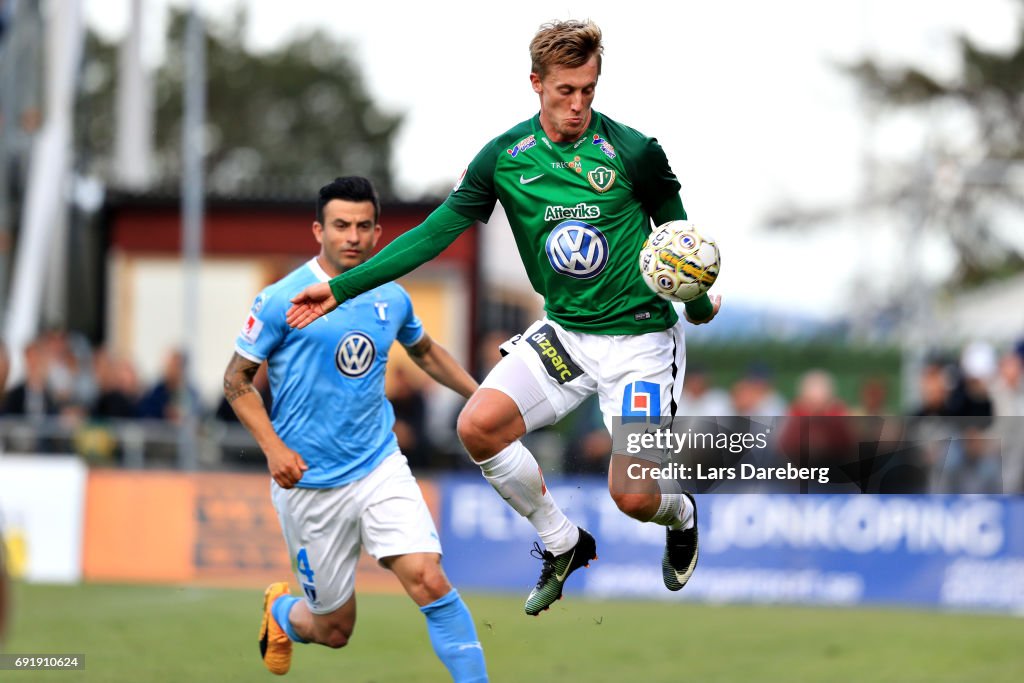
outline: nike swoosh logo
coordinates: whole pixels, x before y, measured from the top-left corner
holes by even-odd
[[[525,178],[522,174],[519,180],[521,184],[528,184],[546,175],[543,173],[536,176],[529,178]]]
[[[556,574],[556,580],[561,583],[564,582],[568,574],[574,558],[576,548],[573,548],[572,555],[570,555],[569,561],[566,565],[565,571],[561,574]]]

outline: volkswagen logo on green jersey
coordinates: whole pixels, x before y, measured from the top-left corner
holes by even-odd
[[[375,346],[372,339],[363,332],[351,332],[343,337],[338,346],[335,353],[335,360],[338,370],[348,378],[358,378],[366,375],[372,366],[375,355]]]
[[[545,250],[551,265],[556,272],[578,279],[590,279],[601,273],[607,264],[609,253],[607,238],[596,228],[582,221],[568,220],[557,225],[548,236],[545,246]]]

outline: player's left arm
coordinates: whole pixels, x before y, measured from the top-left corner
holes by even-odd
[[[710,295],[706,293],[685,304],[685,319],[692,324],[704,324],[710,322],[717,314],[721,306],[721,295]],[[660,226],[667,222],[675,220],[686,220],[687,216],[679,194],[675,193],[651,212],[654,224]]]
[[[679,194],[681,188],[678,180],[670,167],[664,150],[654,138],[648,138],[641,149],[639,158],[643,161],[632,168],[636,176],[637,197],[657,226],[673,220],[687,220],[688,217]],[[685,304],[685,319],[692,324],[704,324],[710,322],[717,314],[721,305],[721,296],[704,294]]]
[[[444,347],[432,340],[426,332],[415,344],[405,347],[411,359],[432,378],[439,383],[468,398],[476,391],[478,384],[472,377],[451,355]]]
[[[704,324],[710,322],[717,314],[721,306],[721,296],[705,294],[684,304],[686,320],[692,324]],[[660,226],[667,222],[675,220],[687,220],[687,215],[680,196],[676,191],[659,205],[649,209],[655,225]]]

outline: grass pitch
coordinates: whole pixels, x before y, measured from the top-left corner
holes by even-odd
[[[493,682],[557,681],[561,683],[678,682],[706,683],[875,681],[938,683],[1019,681],[1024,664],[1024,622],[1021,618],[894,610],[804,608],[773,606],[732,606],[624,601],[592,601],[569,597],[535,619],[522,614],[522,597],[472,595],[465,596],[476,621]],[[273,680],[259,660],[257,642],[262,591],[113,585],[51,586],[17,585],[7,652],[33,654],[85,653],[86,671],[0,671],[2,681],[94,681],[108,683],[215,682]],[[404,595],[360,595],[357,627],[349,647],[336,651],[313,645],[297,646],[289,681],[343,681],[351,683],[421,683],[450,681],[431,649],[421,614]]]

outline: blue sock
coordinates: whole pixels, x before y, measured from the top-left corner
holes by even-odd
[[[486,683],[488,679],[483,653],[470,612],[454,587],[448,594],[432,603],[420,608],[426,617],[429,635],[436,654],[449,671],[455,683]]]
[[[306,643],[307,641],[301,638],[295,631],[290,621],[289,616],[291,610],[295,603],[299,602],[299,598],[287,595],[282,595],[275,600],[271,608],[271,612],[274,619],[291,640],[300,643]]]

